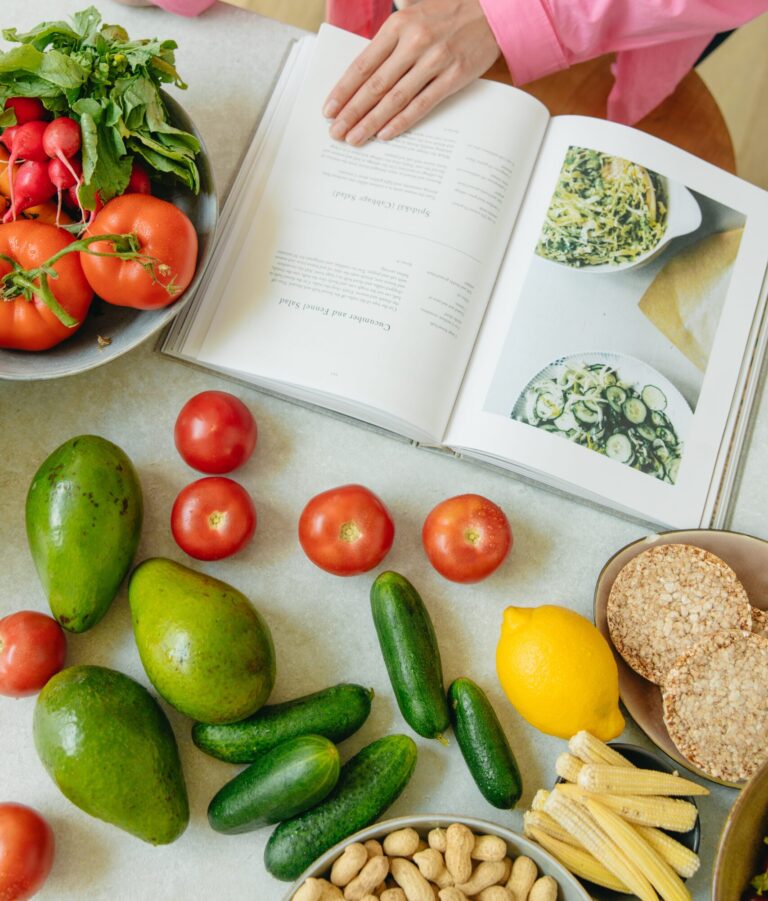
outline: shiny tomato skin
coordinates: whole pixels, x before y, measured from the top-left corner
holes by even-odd
[[[18,611],[0,619],[0,694],[15,697],[23,697],[40,691],[51,677],[62,669],[66,655],[66,639],[59,623],[51,617],[35,611]]]
[[[512,545],[512,533],[508,520],[501,508],[483,496],[472,494],[466,494],[447,499],[436,506],[426,517],[422,531],[422,541],[428,558],[435,569],[448,580],[463,583],[477,582],[489,576],[504,560]]]
[[[95,293],[108,303],[139,309],[154,309],[164,307],[176,301],[191,283],[196,268],[198,244],[196,231],[190,219],[176,206],[151,194],[131,193],[116,197],[106,203],[85,233],[88,237],[106,234],[137,234],[141,252],[160,262],[155,268],[155,278],[139,261],[97,256],[83,251],[80,255],[84,272]],[[94,251],[108,252],[114,249],[110,242],[97,241],[89,248]]]
[[[253,536],[256,526],[256,512],[250,495],[240,484],[226,477],[213,476],[200,479],[186,486],[178,495],[172,509],[171,526],[173,537],[181,549],[190,556],[200,560],[218,560],[233,555],[246,546]]]
[[[53,831],[45,819],[32,808],[16,803],[0,803],[0,901],[22,901],[31,897],[42,887],[50,872],[53,863],[55,844]]]
[[[375,494],[362,485],[350,484],[328,490],[317,495],[308,502],[299,518],[298,531],[300,544],[308,558],[321,569],[338,576],[349,576],[364,573],[378,565],[390,550],[394,539],[394,525],[388,510]]]
[[[0,347],[20,350],[39,351],[48,349],[58,344],[76,332],[84,320],[93,298],[93,292],[83,272],[78,253],[74,252],[61,258],[53,267],[59,277],[49,279],[49,285],[58,302],[79,323],[72,327],[65,326],[36,295],[30,302],[21,297],[7,301],[0,299]],[[0,226],[0,254],[5,254],[25,268],[36,268],[73,241],[72,235],[54,225],[32,220],[20,219]],[[8,273],[12,267],[6,260],[0,259],[0,278]]]
[[[248,407],[235,396],[226,392],[210,390],[195,395],[183,406],[177,418],[174,429],[174,439],[177,450],[188,465],[199,471],[210,474],[222,474],[230,472],[244,464],[251,456],[255,448],[258,434],[257,425]]]

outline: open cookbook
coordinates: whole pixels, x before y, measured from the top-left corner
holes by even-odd
[[[199,290],[175,319],[161,350],[293,399],[353,417],[430,446],[489,463],[647,521],[677,528],[724,525],[766,344],[767,193],[651,136],[620,125],[582,117],[551,117],[543,105],[520,90],[479,80],[440,106],[402,138],[355,148],[331,140],[321,110],[327,92],[365,43],[360,37],[327,26],[295,43],[225,205],[213,256]]]

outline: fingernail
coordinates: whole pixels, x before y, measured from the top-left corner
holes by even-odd
[[[326,118],[333,119],[340,109],[340,105],[338,101],[332,99],[327,101],[323,109],[323,114]]]
[[[391,139],[394,135],[394,128],[388,125],[383,128],[377,133],[377,138],[383,140],[387,140]]]
[[[356,127],[349,132],[346,136],[346,142],[352,145],[357,145],[362,144],[365,140],[365,135],[363,129],[359,127]]]
[[[342,140],[347,132],[347,123],[341,119],[337,119],[332,125],[329,131],[330,137],[336,140]]]

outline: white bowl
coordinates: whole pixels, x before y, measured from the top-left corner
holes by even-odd
[[[509,853],[514,856],[527,855],[538,865],[540,875],[551,875],[559,884],[558,901],[590,901],[590,896],[578,880],[547,852],[534,842],[518,833],[494,823],[476,818],[445,815],[410,815],[381,821],[354,834],[331,848],[320,857],[298,878],[284,898],[289,901],[305,880],[310,877],[322,877],[328,873],[334,860],[340,855],[346,846],[354,842],[363,842],[369,839],[381,839],[392,831],[407,827],[414,828],[423,838],[431,829],[439,827],[445,828],[451,824],[458,822],[465,825],[477,834],[490,834],[498,836],[506,841]]]
[[[664,187],[667,198],[667,220],[665,230],[657,244],[631,261],[619,264],[605,264],[597,266],[586,266],[580,267],[542,257],[549,262],[581,273],[592,273],[611,274],[631,269],[644,264],[659,255],[669,242],[676,237],[693,232],[702,224],[702,212],[698,202],[689,189],[677,181],[669,179],[665,176],[657,175]]]
[[[0,349],[0,379],[15,380],[40,380],[57,378],[82,372],[104,364],[134,348],[164,327],[192,297],[199,283],[210,253],[218,215],[218,202],[209,159],[199,132],[180,104],[167,94],[163,94],[173,124],[195,135],[202,147],[196,159],[200,175],[200,192],[196,196],[182,184],[158,195],[172,202],[185,212],[193,222],[198,236],[198,260],[194,279],[181,298],[163,309],[145,311],[110,305],[95,299],[83,325],[76,333],[58,345],[46,351],[34,352]],[[108,338],[111,343],[101,347],[99,336]]]

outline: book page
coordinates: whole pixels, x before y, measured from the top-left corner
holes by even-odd
[[[763,284],[767,263],[768,193],[639,131],[596,120],[562,116],[553,118],[446,436],[446,444],[507,462],[520,470],[654,522],[681,527],[708,523],[735,417],[730,414],[745,388],[743,361],[755,352],[756,322],[765,303]]]
[[[346,32],[324,26],[315,42],[313,56],[238,255],[227,257],[227,273],[219,291],[206,298],[205,305],[215,309],[196,355],[197,360],[242,375],[311,391],[350,405],[377,409],[412,426],[413,431],[439,438],[444,429],[549,118],[544,106],[518,90],[489,82],[475,83],[440,106],[412,131],[390,142],[373,141],[359,149],[331,140],[321,110],[324,97],[366,42]]]

